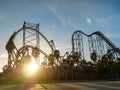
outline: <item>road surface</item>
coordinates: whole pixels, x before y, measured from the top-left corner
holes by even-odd
[[[23,84],[9,85],[0,85],[0,90],[120,90],[120,81],[106,81],[104,82],[78,82],[64,83],[51,83],[37,84]]]

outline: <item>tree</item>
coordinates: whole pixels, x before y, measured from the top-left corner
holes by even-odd
[[[8,65],[4,65],[3,67],[3,71],[5,74],[8,70]]]
[[[91,53],[91,59],[95,64],[97,60],[97,54],[95,50]]]
[[[48,65],[52,67],[53,68],[55,61],[54,63],[55,59],[54,61],[54,55],[53,54],[49,54],[48,59]]]
[[[54,57],[57,61],[57,66],[59,62],[60,65],[59,57],[60,59],[60,54],[59,50],[55,50],[53,55],[53,59]]]

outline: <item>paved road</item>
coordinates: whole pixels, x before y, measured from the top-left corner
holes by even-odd
[[[9,85],[0,85],[0,90],[120,90],[120,81],[107,81],[105,82],[80,82],[66,83],[53,83],[49,84],[51,83],[41,84],[23,84]]]

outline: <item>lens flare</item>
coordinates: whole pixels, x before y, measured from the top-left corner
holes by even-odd
[[[86,22],[89,26],[92,22],[91,19],[87,18],[86,21]]]

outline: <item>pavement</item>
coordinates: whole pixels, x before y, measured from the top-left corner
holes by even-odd
[[[65,83],[47,83],[33,84],[29,84],[31,83],[27,84],[22,84],[6,85],[0,85],[0,90],[120,90],[120,81],[104,81],[100,82],[73,82],[67,83],[69,82]]]

